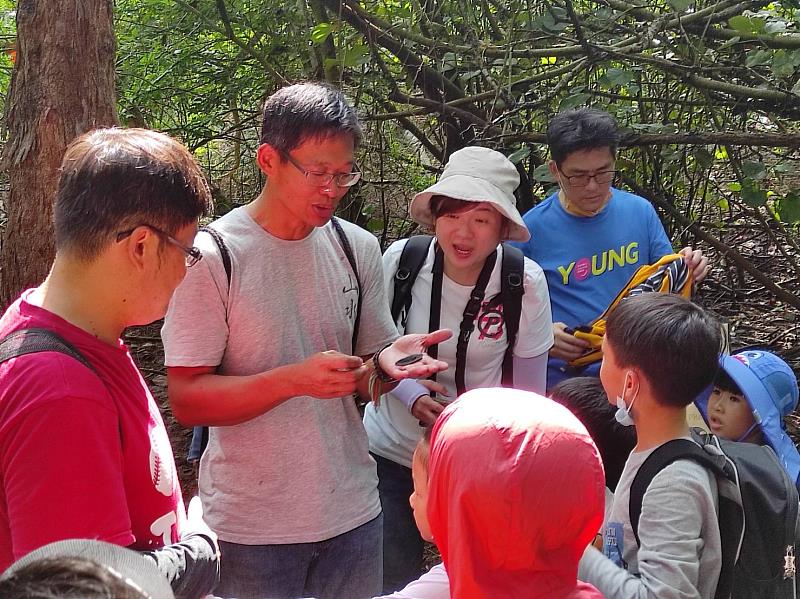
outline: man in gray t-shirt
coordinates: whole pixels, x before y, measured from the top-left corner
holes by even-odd
[[[345,221],[330,222],[339,201],[361,176],[354,163],[354,150],[362,136],[357,117],[340,92],[328,86],[308,83],[283,88],[266,100],[257,162],[268,182],[254,202],[234,210],[212,224],[229,251],[229,278],[218,246],[207,233],[195,239],[207,259],[185,279],[173,298],[163,329],[170,399],[174,414],[185,425],[211,425],[208,448],[201,459],[199,485],[208,523],[219,535],[222,558],[221,582],[215,594],[233,597],[373,597],[381,589],[381,521],[375,466],[352,394],[375,397],[392,387],[388,379],[425,376],[447,365],[424,354],[427,346],[449,338],[449,331],[398,338],[385,295],[379,245],[373,235]],[[408,366],[396,366],[397,360],[418,353],[422,359]],[[356,268],[351,266],[345,245],[349,247]],[[352,346],[359,312],[356,348]]]

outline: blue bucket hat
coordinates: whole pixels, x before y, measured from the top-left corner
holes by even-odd
[[[721,356],[720,366],[738,386],[751,408],[755,422],[759,425],[765,441],[773,449],[792,480],[800,487],[800,454],[785,429],[783,418],[794,411],[798,404],[798,383],[793,371],[781,358],[769,352],[761,350],[747,350],[728,356]],[[711,387],[695,401],[705,420],[708,421],[707,408]]]

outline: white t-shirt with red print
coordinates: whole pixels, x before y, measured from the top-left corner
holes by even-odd
[[[476,318],[475,327],[468,342],[465,375],[466,389],[500,386],[503,360],[508,343],[501,302],[494,300],[501,290],[502,248],[498,247],[498,256],[485,291],[484,302]],[[412,455],[423,430],[417,419],[413,417],[404,403],[389,393],[383,397],[378,408],[371,404],[366,407],[364,421],[370,443],[371,452],[410,468]],[[552,322],[548,290],[544,273],[537,263],[525,257],[523,283],[524,292],[518,332],[513,355],[520,358],[531,358],[547,352],[553,344]],[[453,337],[438,345],[438,359],[448,362],[449,368],[437,375],[437,381],[446,386],[452,400],[456,395],[455,372],[456,364],[457,336],[465,307],[474,286],[463,286],[443,275],[439,327],[453,329]],[[412,288],[412,300],[404,333],[427,333],[429,327],[432,272],[435,251],[433,242]],[[401,240],[392,244],[383,255],[384,273],[389,301],[392,301],[395,275],[406,240]]]

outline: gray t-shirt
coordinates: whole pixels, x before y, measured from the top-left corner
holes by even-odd
[[[637,547],[629,516],[630,486],[641,465],[654,449],[631,453],[619,481],[604,538],[604,554],[591,547],[587,548],[580,562],[578,578],[595,586],[608,599],[690,599],[713,599],[720,573],[721,547],[717,510],[717,485],[714,476],[696,462],[678,459],[654,477],[643,498],[639,527],[641,546]]]
[[[222,235],[233,259],[230,291],[219,251],[209,234],[199,233],[195,242],[205,257],[191,269],[173,297],[162,332],[167,367],[217,366],[224,375],[250,375],[301,361],[318,351],[337,350],[347,354],[368,355],[397,337],[390,315],[383,282],[380,250],[376,238],[353,224],[340,220],[355,255],[364,296],[357,349],[352,351],[352,334],[358,295],[354,275],[332,224],[314,229],[304,240],[277,239],[262,228],[240,207],[212,224]],[[352,397],[325,400],[298,396],[243,424],[211,428],[208,448],[201,459],[199,485],[206,520],[222,540],[243,544],[275,544],[315,542],[352,530],[380,514],[375,465],[368,453],[368,441]]]

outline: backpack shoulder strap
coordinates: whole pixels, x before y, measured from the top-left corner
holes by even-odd
[[[53,331],[43,328],[28,328],[16,330],[0,340],[0,363],[27,354],[51,351],[57,352],[71,357],[96,373],[95,369],[86,357],[71,344]]]
[[[505,387],[513,387],[513,352],[518,333],[522,307],[522,300],[524,293],[524,255],[520,249],[507,243],[503,243],[503,256],[501,266],[501,295],[503,307],[503,316],[505,323],[508,343],[503,361],[501,383]]]
[[[406,315],[410,307],[412,297],[411,292],[415,281],[425,261],[433,236],[429,235],[417,235],[409,238],[402,250],[398,266],[394,276],[394,286],[391,313],[393,319],[396,324],[404,308]],[[400,324],[404,326],[406,322]]]
[[[229,288],[231,283],[232,273],[232,262],[230,252],[221,234],[209,225],[199,228],[200,231],[208,233],[212,238],[218,247],[226,274]]]
[[[718,477],[728,477],[724,469],[725,455],[712,456],[695,442],[687,439],[675,439],[664,444],[652,452],[640,467],[635,476],[630,488],[629,509],[629,516],[632,529],[637,545],[641,544],[638,532],[638,528],[644,494],[655,476],[671,463],[681,459],[690,459],[710,470]]]
[[[355,258],[351,245],[337,217],[333,216],[331,219],[331,223],[340,240],[342,248],[353,271],[356,280],[356,284],[358,291],[358,295],[352,340],[352,352],[356,351],[362,306],[362,299],[363,291]]]

